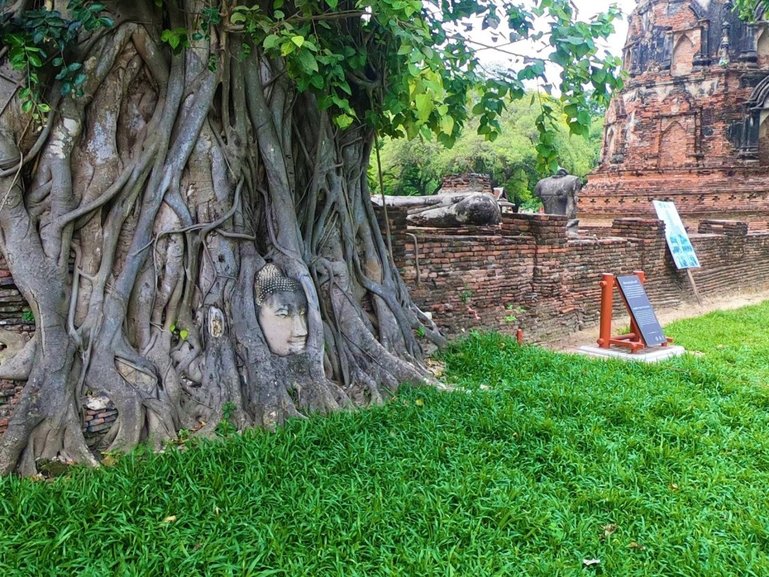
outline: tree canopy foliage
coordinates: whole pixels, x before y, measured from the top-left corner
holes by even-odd
[[[735,10],[738,10],[742,18],[748,21],[753,21],[762,17],[769,6],[769,1],[765,0],[733,0],[732,4]]]
[[[90,2],[86,0],[19,0],[0,2],[0,244],[15,281],[35,315],[36,335],[13,360],[0,366],[0,377],[27,381],[19,403],[0,442],[0,472],[34,473],[41,461],[97,463],[82,434],[82,398],[113,405],[119,415],[98,449],[125,452],[144,440],[159,448],[183,429],[209,435],[220,425],[273,427],[290,417],[380,401],[401,382],[431,380],[421,362],[423,338],[443,342],[431,319],[412,302],[389,253],[370,202],[366,170],[376,138],[434,133],[442,144],[454,143],[472,111],[480,134],[492,139],[500,134],[499,118],[507,100],[523,98],[527,81],[558,94],[560,107],[544,99],[534,120],[543,167],[556,165],[557,117],[562,110],[572,133],[587,135],[592,99],[602,104],[620,83],[617,58],[601,53],[595,40],[609,35],[617,9],[582,22],[569,0],[523,2],[388,0],[151,0]],[[517,67],[495,73],[485,71],[464,29],[475,22],[495,32],[498,46],[519,54]],[[562,69],[552,84],[544,70],[547,61]],[[284,334],[284,343],[273,344],[276,332]]]
[[[249,41],[241,45],[242,56],[254,50],[285,62],[285,70],[300,91],[316,93],[320,107],[331,111],[336,125],[343,128],[364,120],[376,125],[381,135],[413,137],[426,128],[435,133],[445,145],[454,142],[467,120],[469,110],[478,121],[477,131],[493,140],[500,133],[498,118],[508,100],[522,99],[531,84],[559,94],[560,107],[549,100],[542,100],[536,122],[542,137],[537,149],[541,159],[553,161],[555,152],[551,138],[560,113],[565,113],[569,127],[575,134],[588,135],[591,101],[606,105],[612,90],[620,86],[618,57],[602,52],[597,42],[613,33],[612,21],[620,14],[616,6],[586,22],[577,20],[578,10],[570,0],[540,0],[518,3],[502,2],[395,0],[310,0],[253,2],[226,1],[201,3],[186,26],[164,27],[159,38],[176,54],[210,40],[215,29],[243,35]],[[40,8],[24,9],[34,1],[2,2],[5,18],[1,31],[13,68],[25,73],[27,87],[21,92],[28,113],[39,104],[41,113],[49,109],[42,99],[39,74],[46,69],[56,71],[59,93],[79,95],[86,76],[73,48],[82,34],[114,25],[104,3],[70,0],[61,11]],[[471,32],[477,27],[493,28],[491,48],[516,58],[517,68],[484,67]],[[545,73],[547,62],[561,67],[560,75],[555,81]],[[208,65],[214,70],[226,53],[208,55]],[[156,0],[156,8],[175,3]]]

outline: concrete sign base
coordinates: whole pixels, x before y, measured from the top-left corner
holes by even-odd
[[[582,346],[577,349],[578,353],[590,356],[606,358],[612,358],[620,360],[645,362],[649,363],[661,361],[673,357],[683,355],[685,351],[684,347],[675,345],[656,348],[650,348],[642,350],[636,353],[631,353],[628,351],[612,348],[607,349],[596,346],[587,346]]]

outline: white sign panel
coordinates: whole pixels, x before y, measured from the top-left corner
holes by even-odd
[[[665,233],[667,244],[670,250],[677,268],[680,269],[699,268],[700,264],[677,210],[673,202],[653,200],[653,204],[659,219],[665,223]]]

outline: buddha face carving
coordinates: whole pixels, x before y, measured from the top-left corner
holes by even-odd
[[[255,290],[256,302],[259,307],[258,320],[261,328],[271,352],[282,357],[305,351],[308,332],[306,316],[307,300],[301,284],[294,279],[287,277],[273,264],[266,264],[257,275]]]

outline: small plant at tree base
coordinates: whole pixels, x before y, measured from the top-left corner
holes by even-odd
[[[170,332],[179,340],[184,341],[189,337],[189,330],[176,325],[174,322],[169,328]]]
[[[221,437],[227,437],[231,436],[237,432],[237,428],[231,421],[237,407],[231,402],[226,402],[222,407],[222,417],[216,427],[216,433]]]

